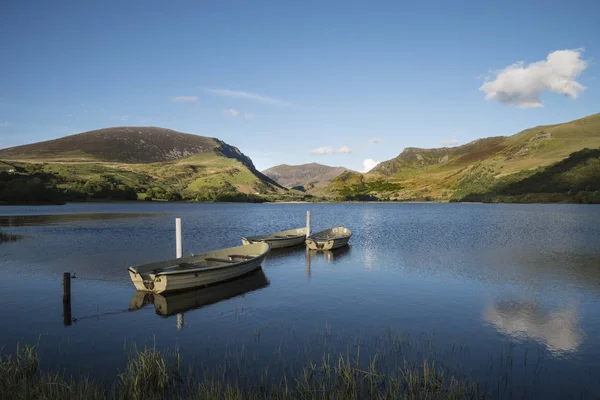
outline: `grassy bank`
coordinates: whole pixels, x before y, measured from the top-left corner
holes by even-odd
[[[405,359],[392,367],[388,354],[376,354],[370,357],[361,356],[360,346],[343,353],[326,353],[318,360],[297,364],[292,368],[282,360],[274,361],[259,371],[255,371],[253,359],[244,354],[244,349],[232,351],[222,357],[220,364],[207,366],[202,363],[186,366],[179,351],[161,352],[154,348],[134,349],[129,351],[126,366],[123,371],[117,371],[113,381],[109,383],[94,382],[93,377],[81,377],[75,378],[59,372],[48,373],[40,370],[40,361],[36,346],[18,346],[12,354],[2,356],[0,364],[0,397],[14,399],[243,399],[359,399],[367,398],[390,399],[438,399],[481,398],[485,397],[468,378],[456,378],[448,374],[447,368],[426,360],[416,363],[410,363]],[[403,346],[410,346],[410,342],[404,342],[393,339],[399,355]],[[306,347],[303,354],[308,355]]]

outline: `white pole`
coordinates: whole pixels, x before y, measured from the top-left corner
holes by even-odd
[[[307,238],[310,234],[310,228],[311,230],[310,221],[311,223],[310,211],[307,211],[306,224],[306,232]]]
[[[181,218],[176,218],[176,257],[181,258],[183,253],[182,242],[182,229]],[[177,315],[177,321],[176,325],[177,329],[183,328],[184,324],[184,316],[182,312]]]
[[[176,218],[176,256],[177,258],[181,258],[183,253],[182,248],[182,231],[181,218]]]

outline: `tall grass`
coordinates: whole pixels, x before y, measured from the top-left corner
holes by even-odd
[[[15,241],[23,239],[23,236],[20,235],[8,234],[1,231],[0,232],[0,243],[5,242]]]
[[[476,384],[465,377],[454,377],[445,366],[426,359],[420,363],[412,363],[405,359],[396,365],[390,359],[394,354],[361,355],[361,345],[352,346],[347,352],[325,352],[320,359],[312,359],[310,344],[304,343],[304,352],[298,356],[307,361],[289,363],[283,358],[281,349],[275,351],[273,360],[260,370],[255,369],[256,359],[248,355],[243,348],[227,349],[218,364],[201,362],[184,368],[179,351],[161,352],[154,347],[128,350],[127,365],[110,384],[100,384],[87,377],[75,379],[63,373],[42,373],[36,346],[17,346],[15,353],[0,358],[0,398],[23,399],[222,399],[362,399],[366,398],[387,399],[444,399],[485,398],[485,393],[480,392]],[[399,354],[413,345],[402,337],[390,337],[389,347]],[[320,337],[324,341],[329,340],[327,332]]]

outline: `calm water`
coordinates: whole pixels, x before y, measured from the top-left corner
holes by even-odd
[[[463,343],[466,355],[460,364],[472,378],[484,381],[503,373],[509,385],[494,389],[497,397],[600,398],[600,207],[571,205],[361,204],[142,204],[76,204],[54,207],[1,207],[0,230],[27,236],[23,241],[0,244],[0,301],[3,306],[0,340],[6,351],[20,340],[39,344],[44,367],[58,367],[108,378],[124,365],[124,347],[127,343],[154,344],[161,348],[179,347],[185,357],[207,360],[207,347],[216,353],[229,346],[242,344],[258,355],[257,361],[286,344],[290,354],[298,351],[288,345],[326,333],[340,349],[360,336],[368,353],[369,343],[392,329],[417,338],[428,334],[439,353],[450,349],[454,343]],[[349,248],[331,253],[308,254],[302,249],[271,254],[262,271],[242,280],[176,297],[157,297],[154,304],[136,294],[125,271],[129,265],[175,257],[174,217],[183,217],[184,255],[240,244],[241,236],[304,226],[306,210],[311,210],[313,231],[343,224],[354,232]],[[62,324],[61,274],[68,270],[81,278],[73,280],[72,326]],[[183,311],[183,321],[175,316]]]

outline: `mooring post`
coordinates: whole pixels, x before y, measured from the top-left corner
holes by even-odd
[[[177,258],[181,258],[183,253],[182,242],[182,231],[181,218],[176,218],[176,256]]]
[[[71,274],[68,272],[64,272],[63,275],[63,321],[65,326],[68,326],[72,324],[71,307]]]
[[[182,231],[181,218],[176,218],[176,257],[181,258],[183,254],[182,239]],[[176,326],[178,330],[184,327],[184,314],[180,312],[177,316],[177,322]]]
[[[310,211],[307,211],[306,222],[306,234],[307,238],[310,234],[310,230],[311,228],[310,223],[311,225],[311,220]]]
[[[307,278],[310,279],[311,277],[311,262],[310,251],[308,247],[307,247],[305,251],[306,265],[306,270]]]

